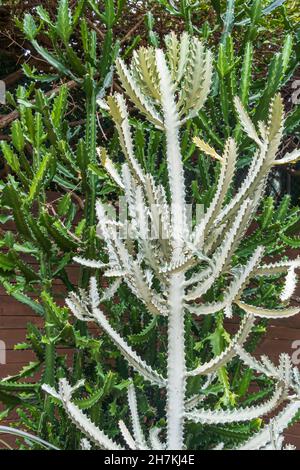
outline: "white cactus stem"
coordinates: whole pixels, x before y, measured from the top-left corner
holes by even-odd
[[[160,86],[162,98],[162,105],[164,113],[164,123],[167,146],[167,157],[169,177],[169,181],[171,196],[171,212],[173,236],[174,259],[181,254],[182,245],[186,229],[185,198],[185,193],[184,176],[182,158],[180,149],[179,132],[180,123],[173,92],[173,85],[164,54],[162,50],[157,50],[156,55],[157,65],[160,78]]]
[[[167,407],[167,422],[168,430],[167,449],[172,450],[179,450],[183,449],[184,406],[185,400],[185,389],[186,375],[185,352],[184,323],[184,309],[183,305],[184,283],[184,274],[181,273],[177,274],[173,274],[170,279],[169,298],[169,312],[168,335],[168,352]]]

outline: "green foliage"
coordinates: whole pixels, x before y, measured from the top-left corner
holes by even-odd
[[[128,413],[125,396],[130,370],[106,338],[95,339],[81,322],[73,323],[56,292],[56,284],[62,285],[65,292],[75,289],[67,268],[78,251],[91,258],[103,248],[95,236],[95,201],[98,196],[115,199],[118,194],[117,186],[108,178],[97,157],[96,145],[104,146],[116,162],[122,160],[120,147],[105,109],[96,106],[115,84],[113,64],[118,54],[130,58],[141,39],[155,47],[159,45],[159,23],[155,9],[156,3],[164,7],[169,22],[174,18],[187,32],[194,33],[214,50],[216,70],[211,97],[194,122],[188,122],[182,133],[182,146],[190,187],[189,200],[208,207],[212,199],[218,168],[192,143],[192,137],[200,135],[221,153],[226,136],[234,135],[243,156],[238,163],[241,170],[235,177],[238,182],[243,176],[243,168],[249,164],[253,147],[238,125],[233,98],[238,93],[243,104],[251,109],[251,117],[257,122],[264,119],[271,99],[292,78],[299,59],[299,30],[287,2],[239,1],[214,1],[210,2],[157,0],[144,19],[145,37],[138,35],[128,39],[124,47],[118,31],[126,1],[107,0],[101,4],[93,0],[75,2],[74,8],[68,0],[59,0],[55,18],[48,13],[45,6],[37,6],[35,13],[25,15],[22,24],[23,34],[32,44],[38,55],[52,67],[51,72],[42,75],[32,66],[22,65],[29,85],[19,87],[9,103],[20,113],[10,128],[11,141],[0,143],[3,157],[10,168],[10,175],[1,188],[1,221],[12,220],[16,227],[16,233],[6,233],[0,240],[0,282],[9,294],[43,318],[43,328],[28,325],[26,342],[15,346],[18,350],[33,349],[37,359],[14,377],[0,382],[1,400],[9,411],[17,408],[19,416],[17,423],[61,448],[79,448],[80,435],[69,423],[63,411],[52,398],[46,404],[38,382],[32,385],[24,384],[24,380],[37,372],[42,373],[54,384],[64,375],[73,382],[87,375],[86,396],[79,405],[114,438],[117,432],[114,415],[121,419]],[[273,193],[264,201],[257,216],[255,229],[244,241],[238,256],[245,260],[257,245],[263,244],[269,256],[281,255],[289,248],[299,248],[299,210],[291,206],[290,198]],[[124,286],[118,290],[118,302],[106,302],[115,326],[120,326],[132,345],[146,357],[148,363],[163,367],[164,340],[159,335],[160,321],[151,319],[146,310]],[[165,145],[159,131],[152,126],[132,117],[137,159],[142,167],[162,182],[166,181]],[[226,346],[226,332],[222,317],[213,320],[190,324],[189,363],[205,362]],[[258,428],[258,422],[214,429],[207,426],[189,425],[187,442],[191,449],[206,448],[223,440],[227,446],[242,441]],[[237,363],[221,371],[219,389],[209,388],[205,391],[216,406],[241,400],[245,397],[252,379]],[[163,417],[163,401],[158,391],[149,393],[148,387],[136,379],[145,420]],[[271,308],[283,287],[276,276],[267,283],[252,285],[249,294]],[[299,133],[300,116],[298,107],[293,107],[286,121],[286,137]],[[104,36],[100,38],[87,20],[91,13],[95,14]],[[87,288],[91,270],[83,267],[78,280],[80,287]],[[249,349],[257,343],[266,329],[262,321],[249,343]],[[208,301],[218,300],[222,291],[222,286],[208,293]],[[204,383],[198,378],[189,385],[192,396]],[[257,403],[264,396],[253,394],[249,402]],[[72,112],[73,100],[78,100],[80,111]],[[63,348],[71,351],[71,366]],[[47,46],[40,39],[40,32],[47,37]],[[269,44],[274,44],[274,54],[268,54]],[[107,372],[112,361],[115,374]],[[48,94],[49,86],[55,91]],[[32,269],[31,261],[38,266]]]

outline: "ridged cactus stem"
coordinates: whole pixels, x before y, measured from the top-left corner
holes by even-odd
[[[95,84],[92,73],[91,71],[90,83],[90,87],[86,93],[86,148],[88,154],[89,162],[95,164],[96,160],[96,132],[97,128],[96,117],[96,97]],[[84,238],[87,244],[86,255],[90,257],[94,256],[95,247],[93,242],[90,241],[91,235],[95,225],[96,214],[95,213],[96,191],[96,176],[92,174],[88,174],[88,170],[84,180],[88,180],[88,185],[82,189],[85,193],[85,203],[84,212],[86,223],[86,228]],[[74,380],[80,380],[84,367],[84,351],[79,351],[74,358]],[[91,271],[84,267],[81,269],[79,285],[83,288],[87,288]],[[77,321],[76,326],[82,335],[87,335],[87,327],[85,322]]]
[[[184,283],[185,275],[181,273],[171,275],[169,293],[169,313],[168,336],[168,377],[167,381],[168,385],[167,390],[167,428],[168,426],[167,447],[168,450],[179,450],[183,449],[184,407],[186,379],[185,345],[184,330],[184,309],[183,305],[184,291]]]
[[[164,121],[167,149],[167,158],[170,190],[172,203],[171,208],[171,217],[173,237],[173,258],[176,259],[180,256],[184,237],[186,233],[185,193],[184,175],[179,133],[180,124],[179,117],[174,96],[172,92],[172,82],[171,77],[164,54],[162,50],[156,50],[157,65],[160,78],[160,87],[162,98],[162,106],[164,113]]]
[[[45,346],[45,366],[43,379],[45,384],[51,386],[55,386],[55,367],[56,363],[55,358],[55,346],[52,340],[53,332],[53,328],[51,325],[51,318],[48,306],[44,305],[45,311],[45,315],[44,320],[46,325],[45,328],[45,335],[48,341]],[[50,397],[46,395],[44,403],[44,409],[40,416],[39,427],[39,433],[46,436],[46,424],[54,419],[54,406]],[[45,255],[41,254],[40,262],[41,272],[43,279],[43,291],[51,294],[51,284],[49,280],[50,274],[50,270],[49,261]]]

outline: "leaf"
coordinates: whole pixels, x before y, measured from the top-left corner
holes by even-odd
[[[1,142],[1,148],[7,163],[16,174],[18,174],[20,171],[20,165],[19,161],[17,157],[7,142]]]
[[[153,30],[154,25],[155,21],[154,17],[151,11],[148,11],[146,14],[146,19],[148,31],[149,41],[150,45],[151,45],[156,48],[160,47],[159,46],[159,39],[157,34]]]
[[[24,132],[21,126],[21,124],[19,120],[15,120],[12,125],[11,127],[12,139],[13,144],[16,150],[20,152],[23,151],[25,145]]]
[[[235,0],[227,0],[226,12],[224,18],[223,36],[222,37],[224,40],[224,37],[230,33],[231,33],[234,23],[235,17]]]
[[[21,106],[20,109],[21,115],[25,125],[27,129],[27,138],[32,145],[34,142],[35,129],[34,120],[32,109],[27,107]]]
[[[284,0],[274,0],[276,1],[271,2],[268,6],[263,9],[263,15],[267,15],[280,6],[286,1]]]
[[[114,0],[105,0],[105,22],[108,28],[109,29],[113,27],[115,19]]]
[[[235,105],[237,114],[240,121],[243,126],[244,129],[248,136],[253,140],[260,146],[261,142],[258,136],[255,128],[248,114],[245,110],[239,98],[235,96],[234,101]]]
[[[276,53],[273,57],[270,64],[268,74],[267,82],[264,90],[257,107],[254,120],[257,122],[261,120],[266,120],[269,106],[274,96],[278,91],[280,87],[283,77],[283,65],[284,65],[282,53]]]
[[[0,214],[0,223],[2,224],[6,224],[8,221],[13,219],[14,218],[10,215],[6,215]]]
[[[7,184],[3,191],[2,202],[7,205],[13,209],[14,221],[20,234],[21,234],[27,239],[31,239],[31,234],[28,227],[23,208],[22,209],[23,204],[18,192],[15,187],[11,184]]]
[[[271,309],[259,307],[252,305],[247,304],[241,301],[234,301],[238,306],[247,313],[252,314],[258,317],[265,318],[287,318],[298,314],[300,310],[299,307],[292,307],[277,309]]]
[[[57,211],[58,215],[63,216],[65,216],[68,212],[71,206],[72,202],[71,196],[70,193],[66,193],[59,201],[57,208]]]
[[[194,144],[202,151],[213,158],[222,162],[223,160],[221,156],[208,144],[201,139],[197,137],[194,137],[193,140]]]
[[[51,246],[52,246],[50,238],[47,235],[46,231],[42,229],[42,228],[38,221],[30,214],[29,214],[27,219],[30,230],[35,241],[42,249],[46,253],[51,253]]]
[[[245,106],[248,102],[249,92],[251,81],[251,77],[253,58],[253,46],[251,42],[247,42],[245,49],[243,64],[241,77],[240,94],[241,103]]]
[[[0,253],[0,269],[2,269],[4,271],[13,271],[15,268],[15,264],[10,254],[6,254]]]
[[[262,214],[260,218],[260,223],[263,230],[267,228],[271,221],[274,215],[274,201],[273,197],[270,196],[264,200],[264,206]]]
[[[262,14],[262,0],[254,0],[251,7],[250,14],[251,23],[250,30],[253,25],[259,24],[258,23]]]
[[[129,338],[130,342],[135,345],[140,344],[144,344],[148,341],[150,336],[155,332],[155,329],[157,325],[157,317],[153,317],[153,318],[143,329],[140,333],[130,335]]]
[[[11,395],[0,390],[0,402],[4,404],[6,406],[12,406],[14,407],[22,404],[22,399],[14,395]]]
[[[282,57],[282,74],[284,75],[288,68],[289,63],[293,52],[293,36],[290,34],[288,34],[285,39],[281,55]]]
[[[84,64],[75,51],[72,46],[68,45],[67,47],[66,45],[66,51],[67,61],[70,66],[75,73],[80,77],[84,76],[86,72],[86,68]]]
[[[152,101],[145,96],[134,78],[132,74],[128,69],[122,59],[118,59],[116,65],[118,74],[121,81],[123,87],[128,95],[132,101],[141,112],[152,122],[159,128],[163,127],[162,126],[162,118],[156,110],[154,106]]]
[[[34,311],[40,315],[42,316],[44,315],[44,311],[43,307],[39,304],[39,302],[32,299],[25,294],[16,290],[16,289],[11,283],[10,285],[7,281],[3,282],[3,286],[8,294],[15,298],[18,301],[28,306]]]
[[[289,246],[293,248],[300,248],[300,237],[290,237],[283,234],[280,235],[281,240]]]
[[[31,14],[26,13],[24,16],[23,23],[23,31],[28,40],[32,41],[33,40],[34,40],[38,32],[38,29],[34,20]]]
[[[282,158],[274,161],[274,165],[276,166],[289,164],[292,163],[296,163],[300,158],[300,149],[296,149],[289,153],[287,154]]]
[[[84,399],[76,400],[74,402],[79,409],[84,410],[90,409],[92,407],[98,403],[103,397],[103,390],[101,387],[100,389],[93,392],[89,397]]]
[[[102,76],[106,76],[109,71],[111,67],[112,59],[113,37],[113,33],[111,29],[110,29],[106,32],[102,48],[102,53],[100,63],[100,69]]]
[[[76,153],[76,162],[79,166],[80,170],[83,174],[83,176],[85,175],[86,167],[87,166],[89,161],[89,157],[85,143],[83,139],[80,139],[77,146]]]
[[[105,380],[103,386],[94,392],[87,398],[75,401],[76,405],[82,410],[90,409],[92,407],[97,404],[100,406],[102,405],[98,403],[105,398],[111,391],[114,385],[114,384],[116,377],[112,372],[110,372],[106,375]]]
[[[29,190],[29,194],[27,198],[27,203],[30,204],[33,202],[41,188],[42,184],[44,183],[47,170],[48,170],[51,158],[51,154],[46,154],[43,159],[34,177]]]
[[[41,213],[40,220],[41,224],[45,227],[48,232],[53,238],[56,244],[64,251],[68,251],[76,249],[78,247],[76,242],[70,235],[67,230],[60,221],[59,219],[51,217],[46,211]]]
[[[5,409],[1,411],[0,412],[0,422],[1,422],[7,418],[10,414],[13,409],[13,408],[14,407],[10,406]]]
[[[275,220],[280,222],[284,221],[288,211],[291,201],[291,196],[289,195],[285,195],[282,199],[276,213]]]
[[[76,2],[76,7],[73,16],[73,28],[75,28],[80,20],[81,23],[83,20],[83,14],[86,3],[86,0],[80,0]]]
[[[266,7],[262,10],[262,15],[267,15],[280,6],[286,1],[284,0],[276,0],[272,2]],[[237,23],[235,24],[238,26],[244,26],[251,23],[251,19],[248,18]]]
[[[13,381],[12,382],[12,377],[8,377],[8,378],[2,381],[0,381],[0,389],[1,391],[10,392],[35,392],[40,386],[39,384],[25,383],[21,383]]]
[[[51,65],[56,69],[62,74],[68,76],[69,76],[73,79],[77,79],[76,78],[73,74],[69,68],[67,68],[67,67],[44,48],[38,44],[37,40],[33,40],[32,43],[37,52]]]
[[[14,249],[11,252],[12,259],[14,260],[15,267],[22,273],[25,278],[27,282],[36,281],[40,280],[39,274],[30,267],[27,263],[23,262],[23,261],[20,256],[19,257],[17,253]]]
[[[251,369],[247,369],[242,376],[240,381],[238,385],[238,393],[237,391],[239,398],[244,397],[248,390],[252,380],[253,376],[253,372]]]
[[[55,98],[51,114],[52,121],[54,125],[56,128],[60,128],[61,125],[64,118],[67,106],[68,90],[67,86],[63,84],[60,88],[60,91],[57,97]]]
[[[36,12],[41,19],[42,20],[47,24],[50,26],[54,26],[52,22],[51,21],[49,14],[45,8],[42,5],[38,5],[35,9]]]
[[[287,116],[285,124],[285,132],[288,134],[292,133],[299,125],[300,123],[300,106],[295,106],[294,108]]]
[[[105,16],[101,13],[95,0],[88,0],[88,3],[89,5],[100,19],[105,22]]]
[[[122,181],[121,177],[117,169],[114,164],[110,159],[107,154],[106,149],[102,148],[97,148],[97,152],[101,160],[102,164],[113,180],[120,188],[124,189],[124,185]],[[94,165],[90,165],[89,168],[92,169],[96,167]]]
[[[72,23],[71,14],[69,8],[68,0],[59,0],[56,27],[57,34],[61,37],[65,44],[68,45],[69,40],[72,32]]]

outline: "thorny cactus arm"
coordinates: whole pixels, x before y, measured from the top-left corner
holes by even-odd
[[[237,448],[237,450],[281,450],[281,447],[278,448],[273,440],[275,429],[277,437],[281,436],[281,446],[283,441],[282,433],[290,424],[299,412],[300,404],[300,400],[296,400],[290,402],[284,409],[284,410],[277,415],[275,419],[273,419],[269,425],[264,428],[250,439],[244,444]],[[286,445],[282,450],[294,450],[293,446]]]
[[[121,223],[110,219],[101,201],[97,201],[98,233],[104,241],[108,257],[108,264],[77,257],[77,261],[85,266],[102,269],[104,276],[115,279],[105,293],[100,293],[95,279],[91,278],[89,292],[71,293],[67,301],[68,306],[79,319],[96,321],[136,371],[153,385],[166,389],[166,443],[159,440],[160,429],[154,426],[145,438],[140,424],[133,385],[129,386],[128,397],[133,434],[124,422],[119,423],[121,434],[130,449],[184,449],[184,424],[188,420],[205,424],[218,424],[247,421],[267,414],[286,401],[286,408],[277,416],[276,425],[280,433],[300,409],[300,383],[299,374],[286,355],[281,356],[278,368],[266,358],[257,361],[243,349],[256,317],[283,318],[299,313],[299,308],[289,307],[287,303],[295,289],[297,281],[296,268],[300,267],[300,259],[269,264],[262,263],[264,252],[262,247],[257,248],[244,265],[233,263],[233,257],[256,212],[265,188],[270,170],[274,166],[296,161],[300,156],[300,151],[296,150],[280,159],[276,158],[283,134],[284,118],[283,105],[280,95],[276,95],[271,103],[268,121],[259,123],[257,129],[237,98],[236,109],[245,132],[254,141],[257,149],[245,179],[230,202],[226,203],[226,197],[235,173],[237,157],[237,146],[233,138],[227,139],[222,156],[196,136],[195,143],[201,150],[217,161],[220,166],[219,180],[212,202],[201,219],[194,228],[188,226],[186,214],[186,190],[180,140],[180,129],[186,120],[196,115],[203,105],[210,88],[212,65],[211,55],[198,40],[183,34],[180,40],[173,33],[166,38],[166,51],[142,48],[136,53],[130,66],[119,60],[116,67],[124,90],[139,111],[165,135],[169,191],[143,170],[136,158],[125,98],[120,94],[109,96],[106,105],[115,123],[121,145],[126,161],[119,170],[103,148],[99,150],[102,162],[110,176],[124,192],[129,211],[130,243],[119,236],[118,229],[126,227]],[[167,371],[162,375],[144,362],[112,326],[100,308],[100,303],[114,295],[121,282],[125,282],[129,288],[145,305],[151,315],[164,317],[168,325]],[[204,396],[186,396],[186,384],[190,377],[197,375],[208,376],[203,388],[217,379],[217,371],[236,356],[252,369],[269,377],[274,383],[273,395],[265,402],[255,406],[230,410],[211,410]],[[185,359],[185,315],[213,315],[222,311],[229,318],[235,313],[237,306],[244,314],[239,331],[220,355],[189,371]],[[274,274],[285,274],[285,285],[281,295],[282,307],[274,309],[253,305],[243,292],[253,278]],[[72,388],[65,380],[60,383],[59,393],[45,389],[61,400],[67,412],[80,429],[99,447],[118,448],[117,444],[109,440],[102,431],[97,429],[71,400]],[[281,447],[281,437],[272,433],[272,423],[243,445],[241,449]],[[219,281],[221,275],[226,285],[221,301],[206,303],[203,295]],[[151,237],[149,227],[155,228],[156,238]]]
[[[89,313],[88,306],[86,302],[74,293],[71,293],[66,303],[77,318],[83,321],[96,321],[99,325],[109,336],[132,367],[143,376],[144,379],[150,381],[151,383],[160,387],[164,387],[166,383],[163,377],[162,377],[140,358],[117,332],[110,325],[102,311],[98,308],[99,300],[98,298],[95,304],[95,297],[97,294],[97,290],[94,278],[91,278],[91,283],[90,298],[93,299],[90,306],[92,313]]]
[[[74,388],[64,379],[61,379],[59,383],[59,390],[57,393],[54,389],[47,385],[43,385],[43,389],[52,396],[61,400],[64,408],[73,423],[97,446],[104,449],[119,450],[123,448],[108,437],[94,425],[86,415],[71,401],[72,395],[79,387],[83,385],[82,381],[78,383]]]
[[[239,355],[244,352],[242,359],[246,361],[252,367],[257,370],[261,370],[268,375],[277,375],[277,377],[285,383],[286,388],[290,387],[294,390],[295,394],[290,400],[283,410],[272,419],[269,425],[264,427],[261,431],[257,433],[246,442],[237,448],[239,450],[254,450],[258,449],[263,450],[278,450],[273,440],[275,429],[277,437],[282,435],[281,434],[295,418],[299,412],[300,406],[300,372],[296,367],[292,367],[290,359],[287,355],[281,355],[279,367],[277,368],[265,357],[261,358],[264,364],[254,361],[253,358],[244,351],[238,350]],[[286,446],[287,450],[290,447]]]

